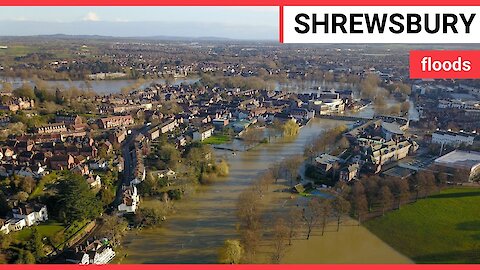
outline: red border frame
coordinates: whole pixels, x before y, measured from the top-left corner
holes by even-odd
[[[326,1],[318,0],[237,0],[233,1],[215,0],[138,0],[134,1],[130,0],[76,0],[72,1],[64,0],[0,0],[0,6],[480,6],[479,0],[459,0],[455,1],[449,0],[408,0],[387,2],[383,0],[366,0],[362,1],[350,0]]]
[[[286,264],[282,265],[274,264],[251,265],[245,264],[230,265],[214,264],[142,264],[129,264],[87,265],[57,264],[45,265],[38,264],[36,265],[1,265],[0,269],[13,270],[68,270],[91,269],[101,269],[105,270],[109,269],[118,270],[130,270],[134,269],[151,270],[226,270],[289,270],[293,269],[306,270],[350,270],[354,269],[359,270],[383,270],[387,269],[392,270],[449,270],[457,269],[466,270],[476,270],[480,269],[480,265],[451,265],[413,264],[391,264],[393,265],[377,264],[372,265],[364,264],[357,265],[351,264],[341,264],[337,265],[329,264]]]
[[[279,6],[279,39],[283,44],[283,7],[286,6],[480,6],[479,0],[406,0],[394,2],[386,2],[383,0],[366,0],[362,1],[354,0],[340,0],[332,1],[310,0],[238,0],[226,2],[225,0],[113,0],[76,0],[72,1],[66,0],[0,0],[0,6],[112,6]],[[390,270],[449,270],[457,269],[468,270],[480,270],[480,265],[381,265],[383,264],[371,265],[367,264],[361,265],[269,265],[175,265],[164,264],[166,265],[92,265],[88,266],[70,265],[0,265],[0,269],[17,270],[73,270],[89,268],[104,269],[127,270],[135,269],[152,270],[174,269],[179,270],[218,270],[222,269],[239,270],[287,270],[291,269],[314,270],[349,270],[353,269],[362,270],[383,270],[387,268]]]
[[[284,43],[284,10],[284,6],[279,6],[279,41],[280,43]]]

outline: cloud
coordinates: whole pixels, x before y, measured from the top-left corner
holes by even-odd
[[[19,17],[14,17],[13,20],[16,21],[27,21],[27,18],[23,16],[17,16]]]
[[[96,13],[92,12],[88,12],[86,16],[82,19],[85,21],[99,21],[100,19],[98,15]]]

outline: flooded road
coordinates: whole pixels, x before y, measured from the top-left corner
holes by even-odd
[[[300,134],[293,140],[289,142],[280,139],[271,143],[259,146],[247,152],[239,152],[235,157],[228,152],[217,152],[218,156],[225,155],[230,165],[230,175],[224,179],[208,186],[202,186],[196,193],[185,199],[176,203],[177,214],[170,215],[161,228],[145,229],[141,231],[132,231],[125,238],[124,246],[127,255],[121,263],[217,263],[218,248],[222,246],[225,239],[237,238],[235,206],[239,195],[259,173],[267,169],[272,163],[294,154],[303,153],[303,147],[310,139],[323,131],[345,123],[340,121],[316,119],[300,130]],[[367,238],[360,241],[369,241]]]

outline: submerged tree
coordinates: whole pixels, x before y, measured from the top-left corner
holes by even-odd
[[[297,235],[299,227],[300,227],[302,218],[302,212],[300,209],[296,208],[292,208],[289,212],[286,218],[286,224],[289,230],[288,233],[288,245],[292,244],[293,237]]]
[[[274,246],[272,257],[272,263],[279,263],[282,257],[284,256],[286,248],[286,244],[288,237],[289,233],[289,229],[284,219],[280,218],[278,218],[275,222],[273,228],[273,248]]]
[[[307,228],[307,232],[306,239],[308,240],[314,227],[315,227],[321,218],[322,216],[323,207],[319,201],[316,198],[309,201],[306,206],[302,211],[302,218]]]
[[[244,253],[244,249],[241,244],[239,240],[225,240],[224,245],[220,250],[219,255],[219,263],[226,264],[239,264],[241,261],[242,257]]]
[[[283,136],[290,137],[297,135],[300,129],[299,125],[293,120],[288,120],[282,127]]]

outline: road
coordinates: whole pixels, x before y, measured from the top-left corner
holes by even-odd
[[[128,135],[126,140],[122,145],[122,156],[124,160],[124,169],[122,174],[122,178],[118,185],[115,199],[114,204],[115,207],[121,203],[122,197],[122,185],[130,185],[130,183],[133,179],[136,163],[137,165],[136,158],[134,148],[135,137],[140,134],[146,134],[150,130],[151,126],[145,126],[147,125],[136,128],[131,128],[131,134]]]

